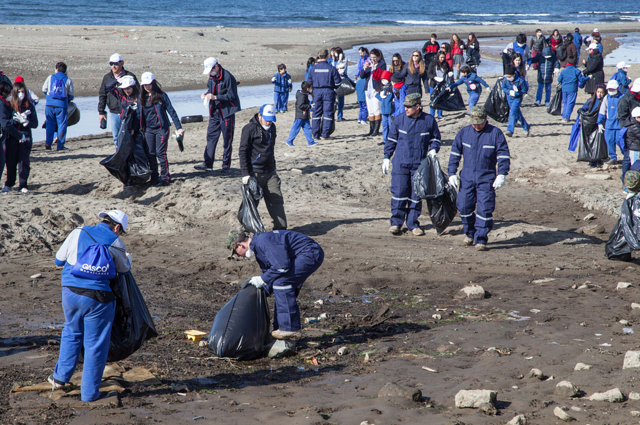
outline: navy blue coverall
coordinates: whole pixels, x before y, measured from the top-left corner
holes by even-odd
[[[423,112],[416,118],[409,117],[405,114],[397,115],[390,127],[389,132],[384,148],[384,159],[392,159],[391,182],[391,225],[401,228],[405,222],[409,230],[419,227],[418,219],[422,210],[422,202],[413,191],[413,175],[430,150],[434,149],[439,152],[440,146],[440,133],[437,123],[432,115]]]
[[[315,138],[326,138],[330,136],[336,95],[334,90],[341,84],[341,78],[336,68],[335,68],[325,60],[319,60],[315,66],[309,70],[307,81],[311,82],[313,86],[313,102],[312,133]]]
[[[321,266],[324,258],[324,252],[318,243],[312,239],[298,232],[282,230],[276,230],[255,235],[252,239],[250,246],[263,273],[260,278],[267,284],[263,287],[268,295],[274,294],[275,304],[273,324],[275,330],[296,331],[301,329],[300,312],[296,299],[304,281]]]
[[[498,128],[487,123],[479,133],[470,125],[461,129],[456,136],[452,145],[448,168],[449,176],[455,175],[459,165],[461,157],[464,157],[464,163],[460,175],[460,188],[456,202],[466,236],[473,239],[476,244],[486,244],[488,240],[487,236],[493,225],[493,212],[495,208],[495,190],[492,185],[498,174],[507,175],[510,168],[510,152],[503,132]],[[496,165],[499,170],[496,174]]]

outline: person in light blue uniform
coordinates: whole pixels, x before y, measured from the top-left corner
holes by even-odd
[[[289,95],[293,87],[291,76],[287,73],[285,64],[278,64],[278,72],[272,77],[271,81],[274,86],[274,103],[277,113],[283,113],[288,110],[288,106],[287,106]]]
[[[74,88],[72,80],[66,74],[67,70],[67,66],[63,61],[56,64],[56,73],[47,77],[43,85],[42,90],[46,95],[46,105],[45,109],[46,123],[46,132],[45,149],[50,150],[52,145],[55,133],[57,132],[57,150],[64,150],[65,146],[68,114],[68,103],[74,99]]]
[[[115,313],[115,297],[109,285],[109,280],[98,276],[94,279],[76,277],[71,271],[84,252],[93,244],[102,244],[107,247],[117,273],[127,273],[131,266],[131,258],[120,238],[125,232],[128,226],[128,216],[118,209],[97,214],[103,221],[95,226],[86,226],[73,230],[66,239],[56,254],[55,261],[56,266],[63,267],[61,279],[62,291],[62,302],[65,318],[65,324],[61,336],[59,357],[53,374],[47,378],[55,390],[64,388],[71,378],[75,370],[81,350],[84,346],[84,358],[81,388],[81,401],[96,401],[100,396],[99,389],[109,350],[112,325]]]
[[[312,133],[315,138],[329,139],[332,128],[333,114],[336,95],[334,90],[341,84],[341,78],[336,68],[329,64],[327,60],[329,55],[326,49],[319,52],[317,63],[309,72],[307,77],[307,81],[311,82],[313,87],[313,102]]]
[[[255,257],[262,272],[261,276],[254,276],[244,284],[264,289],[268,297],[273,294],[275,301],[272,336],[277,339],[297,339],[301,337],[301,330],[300,311],[297,301],[297,297],[304,282],[322,265],[324,258],[324,251],[317,242],[305,235],[294,231],[276,230],[255,235],[251,237],[243,232],[235,230],[230,232],[227,238],[226,246],[234,254],[248,258]]]
[[[607,95],[603,100],[599,110],[598,121],[599,130],[604,132],[605,140],[607,145],[609,156],[608,164],[615,164],[617,160],[616,146],[619,138],[620,126],[618,118],[618,103],[622,96],[618,89],[618,83],[615,79],[607,82]],[[619,147],[624,157],[626,151],[625,144],[620,144]]]
[[[589,81],[590,77],[585,77],[580,70],[576,68],[573,64],[567,62],[565,69],[562,70],[558,78],[558,84],[561,84],[562,92],[562,121],[568,123],[574,108],[577,96],[578,88],[583,87],[586,82]]]
[[[616,66],[617,72],[613,74],[610,80],[617,80],[619,87],[619,92],[623,95],[629,91],[632,80],[628,78],[627,73],[629,66],[624,62],[619,62]]]
[[[463,246],[470,246],[475,243],[476,250],[485,252],[489,233],[493,226],[493,213],[495,209],[495,191],[505,184],[505,178],[510,168],[510,152],[504,135],[500,129],[489,124],[483,107],[477,106],[471,110],[471,125],[462,128],[456,136],[452,145],[448,168],[449,180],[450,185],[459,189],[456,202],[460,215],[465,235]],[[460,173],[460,178],[456,175],[461,158],[463,160],[463,167]]]
[[[503,78],[502,87],[507,96],[507,100],[510,107],[509,118],[506,135],[510,137],[512,136],[517,122],[520,121],[522,125],[522,128],[526,133],[527,138],[530,134],[530,126],[526,121],[520,109],[523,97],[527,92],[526,82],[524,78],[516,73],[514,66],[507,66],[505,69],[505,78]]]
[[[470,67],[465,65],[466,66],[461,67],[460,72],[462,76],[458,81],[452,84],[449,88],[450,90],[464,83],[467,87],[469,108],[469,114],[472,108],[477,104],[482,91],[482,86],[489,89],[489,86],[483,79],[473,72],[472,72]]]

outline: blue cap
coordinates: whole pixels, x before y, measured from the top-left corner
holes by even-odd
[[[276,122],[276,111],[274,106],[270,104],[266,104],[261,107],[259,112],[262,117],[265,121],[274,122]]]

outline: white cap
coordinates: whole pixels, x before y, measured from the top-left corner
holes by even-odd
[[[204,69],[203,73],[204,75],[209,74],[218,62],[216,58],[210,57],[211,58],[207,58],[204,62]]]
[[[149,72],[146,72],[142,74],[140,84],[143,85],[151,84],[155,79],[155,77],[153,73]]]
[[[639,78],[634,81],[632,86],[630,89],[630,91],[636,93],[640,92],[640,78]]]
[[[115,53],[114,54],[110,56],[109,62],[118,62],[123,61],[121,54]]]
[[[591,32],[594,33],[599,33],[598,29],[597,28],[593,28],[595,29]]]
[[[118,87],[122,89],[136,85],[136,81],[133,76],[125,75],[119,79],[119,85]]]
[[[607,90],[618,90],[619,86],[619,83],[615,80],[609,80],[606,86]]]
[[[632,110],[631,115],[634,118],[640,117],[640,107],[636,107]]]
[[[109,217],[115,222],[122,226],[123,231],[126,231],[128,224],[128,217],[123,211],[119,210],[113,210],[106,212],[99,212],[98,217],[102,218]]]
[[[629,68],[629,65],[625,64],[627,63],[623,61],[621,62],[619,62],[616,66],[617,69],[622,69]]]
[[[265,121],[274,122],[276,121],[276,110],[274,106],[270,104],[264,104],[260,109],[260,114]]]
[[[598,50],[598,47],[596,43],[592,42],[588,47],[588,50]]]

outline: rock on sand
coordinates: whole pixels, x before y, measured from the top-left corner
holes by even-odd
[[[556,386],[554,393],[559,396],[567,398],[572,398],[577,396],[580,390],[570,382],[565,380],[558,383]]]
[[[474,299],[485,299],[485,291],[482,286],[476,284],[472,284],[465,287],[460,290],[457,297],[461,298]]]
[[[605,392],[592,394],[589,398],[589,400],[594,401],[601,401],[612,402],[612,403],[616,402],[620,402],[624,401],[624,396],[621,391],[617,388],[610,390]]]
[[[625,355],[623,365],[623,369],[637,368],[640,367],[640,351],[627,351]]]
[[[591,369],[591,367],[593,366],[582,363],[577,363],[575,367],[574,366],[574,371],[578,371],[587,370]]]
[[[422,394],[420,389],[409,388],[403,387],[394,383],[388,382],[379,390],[378,396],[379,398],[388,397],[399,397],[408,398],[419,403],[422,399]]]
[[[506,425],[527,425],[527,420],[525,416],[526,415],[520,415],[516,416],[507,423]]]
[[[553,411],[554,415],[561,420],[567,422],[575,420],[575,418],[574,418],[564,411],[559,407],[555,407]]]
[[[484,403],[488,403],[495,406],[497,398],[497,391],[487,390],[460,390],[455,397],[455,406],[458,408],[479,408]]]

